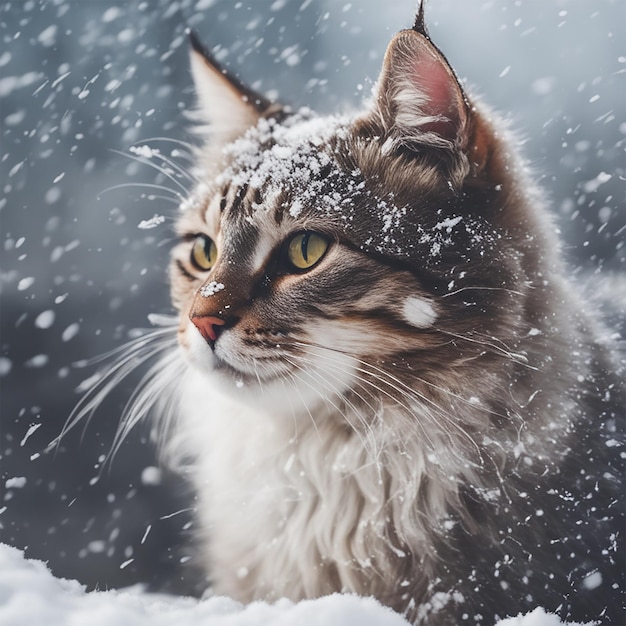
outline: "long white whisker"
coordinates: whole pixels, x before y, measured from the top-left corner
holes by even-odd
[[[309,382],[303,377],[294,372],[290,372],[292,376],[317,393],[322,400],[334,408],[339,413],[345,417],[345,413],[343,411],[332,398],[322,393],[320,389]],[[289,356],[284,356],[285,360],[291,364],[295,368],[311,377],[311,373],[292,361]]]
[[[159,151],[153,152],[153,156],[158,158],[162,160],[166,165],[170,167],[181,176],[187,179],[190,182],[195,184],[196,180],[191,173],[171,158],[164,154]]]
[[[152,183],[138,183],[134,182],[132,183],[124,183],[111,186],[101,191],[98,195],[99,198],[103,194],[111,192],[116,190],[128,188],[141,188],[154,189],[160,191],[165,191],[172,194],[173,197],[165,197],[168,201],[178,204],[186,198],[182,194],[165,186]]]
[[[507,348],[503,348],[497,345],[494,341],[498,341],[503,344],[498,338],[488,337],[491,341],[486,341],[459,334],[448,331],[441,330],[442,333],[460,340],[488,347],[499,353],[504,355],[516,363],[524,366],[530,369],[537,371],[537,368],[528,364],[526,356],[522,354],[512,352]]]
[[[362,395],[354,389],[350,389],[350,392],[360,399],[363,403],[372,413],[376,413],[377,409]],[[314,367],[315,363],[314,359],[305,356],[300,354],[291,354],[290,358],[294,359],[294,358]],[[321,377],[328,382],[321,372],[316,367],[311,373]],[[356,411],[357,411],[356,407],[349,401],[343,392],[340,392],[342,396],[349,405]],[[331,365],[335,371],[342,373],[344,370],[338,365]],[[370,393],[370,397],[376,397]],[[332,388],[336,388],[334,384]]]
[[[113,149],[112,152],[136,162],[150,167],[163,175],[180,188],[186,196],[188,193],[188,189],[182,184],[178,178],[174,175],[175,171],[169,171],[163,166],[144,156],[126,153],[118,150]],[[159,151],[152,151],[153,155],[160,155]],[[190,180],[193,181],[186,172],[185,174]],[[180,166],[176,166],[176,167],[180,168]]]
[[[309,376],[315,376],[323,385],[326,389],[330,391],[344,402],[346,406],[352,409],[354,415],[362,426],[362,429],[355,428],[347,412],[341,409],[331,402],[330,404],[342,415],[346,422],[358,436],[364,448],[368,450],[368,439],[371,446],[371,458],[379,458],[381,450],[377,450],[377,443],[373,437],[368,437],[374,433],[371,425],[366,422],[358,408],[346,397],[344,392],[340,390],[333,384],[316,368],[309,370],[300,367],[297,363],[292,360],[296,355],[291,355],[285,359],[294,367],[305,373]],[[314,389],[321,394],[319,389],[312,387]],[[298,359],[304,360],[299,354]],[[327,402],[328,398],[321,396]],[[364,435],[368,435],[367,440]]]
[[[105,361],[111,360],[121,354],[127,354],[130,350],[134,350],[155,342],[156,339],[171,336],[172,328],[168,327],[162,328],[149,329],[139,336],[128,341],[114,349],[102,354],[83,361],[76,362],[82,366],[87,365],[93,365]]]
[[[427,405],[434,409],[439,417],[444,418],[446,422],[464,437],[468,439],[480,455],[480,448],[474,439],[458,422],[449,412],[432,400],[417,390],[410,387],[405,383],[385,370],[363,360],[353,357],[359,363],[358,372],[374,376],[377,380],[402,396],[407,395],[416,399],[423,405]],[[376,385],[367,378],[362,378],[362,382],[371,386],[391,399],[412,415],[416,409],[407,405],[390,392]],[[315,344],[308,344],[300,342],[294,342],[298,345],[309,348],[314,347],[324,351],[320,356],[325,356],[329,361],[329,353],[337,352],[336,350]],[[424,427],[420,424],[422,432],[432,445],[430,438]],[[422,415],[434,421],[429,411],[423,411]],[[340,372],[341,366],[335,366]]]
[[[442,295],[441,298],[449,297],[465,291],[473,291],[477,290],[486,291],[501,291],[521,296],[526,295],[521,292],[507,288],[497,287],[466,286],[468,287],[463,287],[451,292]]]
[[[114,359],[111,365],[101,374],[97,374],[98,378],[97,382],[89,388],[74,408],[58,436],[47,446],[47,450],[57,447],[64,436],[81,422],[85,421],[85,429],[89,423],[95,411],[115,387],[140,366],[162,352],[169,351],[176,342],[176,338],[172,334],[171,328],[150,329],[146,334],[136,338],[100,357],[93,359],[87,363],[96,363],[110,359]]]
[[[145,194],[145,196],[141,196],[151,201],[156,200],[161,200],[169,202],[173,202],[171,203],[178,205],[179,203],[172,198],[168,196],[159,195],[155,194]],[[173,221],[174,218],[170,218],[165,218]]]
[[[303,397],[298,386],[295,381],[300,379],[292,372],[289,372],[289,374],[293,387],[296,391],[301,401],[307,412],[310,419],[311,423],[317,434],[319,440],[321,440],[321,435],[318,428],[317,424],[309,407],[308,404]],[[294,421],[295,419],[295,411],[294,413]]]
[[[260,389],[262,394],[264,393],[263,382],[262,384],[261,378],[258,371],[258,363],[256,358],[253,358],[253,366],[256,378]]]
[[[161,359],[154,364],[142,378],[133,394],[127,403],[122,413],[123,417],[117,432],[110,452],[106,461],[112,460],[129,432],[146,416],[154,406],[161,405],[160,415],[167,420],[171,417],[175,403],[175,394],[163,394],[163,388],[174,381],[178,380],[185,367],[184,363],[171,358],[171,354],[167,354],[166,358]],[[172,425],[166,421],[165,431]],[[161,441],[166,440],[162,436]]]
[[[414,409],[382,387],[379,386],[371,380],[357,375],[356,379],[362,389],[365,390],[364,385],[374,389],[390,399],[395,403],[402,408],[409,414],[413,414]],[[341,363],[338,365],[331,362],[327,355],[326,357],[327,362],[326,365],[339,373],[343,373],[344,370]],[[425,438],[432,444],[429,437],[422,424],[418,424]],[[365,427],[371,426],[363,420],[357,412],[357,416]],[[357,371],[364,371],[357,368]],[[370,407],[375,411],[374,407]]]
[[[291,399],[291,395],[287,389],[287,383],[286,376],[280,379],[282,384],[285,391],[285,397],[289,403],[291,408],[292,418],[294,426],[294,432],[297,439],[298,433],[298,422],[295,407]],[[312,417],[307,405],[306,404],[300,394],[299,394],[303,404],[309,414],[313,423]],[[293,382],[293,380],[289,380],[298,393],[299,393],[297,386]]]
[[[146,138],[145,142],[148,143],[159,141],[177,144],[185,148],[188,152],[183,156],[190,158],[194,158],[192,153],[195,148],[193,144],[179,139],[168,137],[159,136],[157,137],[152,137]]]
[[[169,167],[172,168],[174,174],[177,174],[192,183],[197,183],[196,178],[186,169],[178,163],[175,160],[164,154],[159,150],[150,149],[148,143],[141,144],[151,150],[150,156],[138,155],[142,156],[146,159],[158,158]],[[142,161],[141,162],[152,167],[163,174],[167,176],[168,170],[150,161],[146,162]],[[130,156],[125,153],[121,153],[125,156]]]

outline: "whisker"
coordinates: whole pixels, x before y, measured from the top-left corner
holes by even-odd
[[[169,327],[161,327],[154,329],[149,329],[137,337],[133,338],[121,345],[109,351],[86,360],[76,362],[75,365],[85,366],[97,364],[97,363],[114,359],[118,354],[127,354],[129,351],[138,349],[145,345],[153,342],[160,337],[169,336],[173,330]],[[166,316],[160,316],[156,313],[152,319],[159,319]]]
[[[472,401],[458,394],[447,388],[435,384],[421,377],[414,372],[411,372],[411,376],[416,380],[423,384],[449,396],[469,406],[474,406]],[[363,360],[352,357],[365,367],[371,368],[377,372],[389,378],[402,387],[408,392],[413,393],[419,393],[418,391],[409,386],[401,380],[389,372]],[[487,407],[483,407],[486,412],[495,417],[505,418],[507,416],[492,410]],[[321,349],[337,351],[320,345],[315,345]],[[420,394],[420,399],[429,400]]]
[[[253,366],[256,378],[260,389],[262,394],[264,393],[263,382],[262,384],[261,378],[258,371],[258,363],[256,358],[253,358],[252,363],[253,361]]]
[[[185,196],[165,186],[152,183],[138,183],[134,182],[132,183],[123,183],[111,186],[103,190],[97,195],[98,199],[102,195],[116,190],[128,188],[141,188],[154,189],[160,191],[164,191],[172,194],[173,197],[166,196],[165,199],[178,205],[185,199]]]
[[[351,408],[357,418],[364,428],[365,433],[369,431],[369,425],[365,422],[358,409],[347,399],[343,393],[338,390],[336,386],[329,382],[327,378],[323,376],[323,374],[315,369],[307,371],[289,358],[295,356],[290,354],[290,357],[286,357],[287,362],[310,376],[313,375],[324,384],[326,388],[330,390]],[[333,403],[332,406],[336,408],[357,435],[361,438],[362,442],[365,447],[365,442],[362,438],[362,433],[353,426],[346,412],[342,410]],[[326,402],[328,398],[324,398]]]
[[[315,365],[313,359],[297,354],[290,355],[290,359],[296,359],[312,367],[310,370],[305,370],[309,375],[313,375],[320,379],[333,389],[338,396],[345,401],[348,406],[354,410],[358,417],[366,427],[367,425],[361,418],[360,412],[354,404],[349,400],[344,392],[339,390],[336,385],[332,384]],[[368,400],[354,389],[350,389],[350,392],[360,399],[364,404],[373,414],[377,413],[376,408],[372,406]],[[343,373],[343,370],[339,367],[332,366],[335,371]],[[291,361],[287,361],[296,366],[298,365]]]
[[[112,148],[112,152],[113,152],[130,160],[148,166],[160,173],[171,181],[181,189],[186,196],[188,194],[188,190],[174,174],[176,172],[169,171],[162,165],[155,163],[152,159],[140,154],[129,154]],[[151,156],[155,156],[160,155],[159,151],[151,150]],[[185,171],[185,176],[189,177],[189,176]],[[176,167],[180,169],[180,166],[176,165]],[[134,149],[139,150],[139,147]]]
[[[357,377],[357,380],[363,390],[363,385],[367,385],[392,400],[409,414],[414,414],[414,408],[406,404],[398,398],[394,396],[388,391],[377,385],[371,380],[361,377]],[[336,365],[331,363],[327,365],[338,372],[343,373],[344,369],[341,365]],[[427,433],[424,429],[423,425],[418,422],[418,424],[424,436],[432,446],[433,445]],[[357,371],[364,371],[358,369],[357,367]],[[366,426],[367,424],[361,420]],[[386,382],[381,380],[380,382]]]
[[[380,467],[379,462],[383,452],[384,447],[380,445],[381,441],[376,436],[376,430],[372,426],[364,417],[361,410],[356,406],[352,402],[343,391],[339,390],[334,384],[315,367],[314,372],[317,378],[331,391],[341,399],[352,412],[352,413],[362,428],[356,428],[351,419],[347,411],[339,411],[346,422],[359,439],[364,450],[368,450],[368,456],[373,464],[379,469]],[[370,408],[372,416],[378,417],[379,413],[362,395],[353,388],[349,391],[360,399]],[[340,368],[336,368],[337,371],[341,372]],[[311,364],[313,364],[310,360],[306,360]],[[299,354],[297,358],[302,359]]]
[[[158,141],[173,143],[181,146],[185,148],[187,152],[184,156],[191,158],[193,158],[193,153],[195,146],[189,142],[188,142],[175,138],[159,136],[157,137],[150,137],[145,140],[146,144],[147,143]]]
[[[155,151],[152,155],[158,158],[180,175],[192,183],[196,183],[196,178],[186,169],[169,156],[165,155],[159,151]]]
[[[511,289],[500,287],[493,287],[471,286],[466,286],[468,287],[463,287],[445,294],[441,295],[441,298],[449,297],[465,291],[474,291],[478,290],[485,291],[501,291],[514,294],[520,296],[525,296],[525,294],[521,292]]]
[[[536,371],[539,369],[529,364],[527,357],[523,354],[513,352],[500,340],[494,337],[485,337],[491,341],[484,341],[449,331],[439,330],[444,334],[460,340],[465,341],[490,348],[499,353],[504,355],[516,363],[523,366]],[[498,342],[504,344],[505,348],[499,346],[494,342]]]
[[[186,365],[178,359],[172,359],[172,354],[168,353],[165,357],[156,362],[142,378],[123,410],[123,416],[113,442],[111,450],[107,456],[107,462],[112,461],[126,437],[135,426],[148,415],[153,408],[158,406],[160,419],[166,432],[171,428],[171,421],[177,401],[177,397],[175,393],[164,394],[162,390],[170,384],[173,392],[175,388],[172,382],[178,380]],[[160,436],[159,441],[164,442],[167,438]]]
[[[103,371],[94,375],[97,379],[95,383],[89,387],[71,412],[59,435],[48,444],[46,451],[57,448],[64,437],[79,424],[84,422],[83,437],[85,431],[97,409],[117,386],[139,367],[159,354],[171,350],[176,344],[176,338],[171,328],[149,329],[144,335],[127,342],[121,346],[105,354],[85,362],[85,364],[95,364],[105,361],[112,360],[111,364]],[[150,370],[154,376],[157,372],[156,365]],[[144,384],[148,379],[147,374],[142,380]],[[124,422],[125,418],[121,417],[120,428]],[[133,396],[137,395],[137,390]],[[141,384],[138,389],[142,388]]]
[[[146,199],[151,201],[156,200],[161,200],[169,202],[174,202],[174,204],[178,204],[178,202],[173,201],[172,197],[153,194],[148,194],[144,196]],[[168,219],[172,221],[176,218],[166,217],[166,219]]]
[[[289,372],[289,376],[293,385],[293,387],[296,391],[301,401],[307,412],[311,422],[317,434],[318,437],[321,441],[321,435],[314,417],[307,403],[304,399],[295,381],[300,379],[293,372]],[[295,411],[294,413],[294,421],[295,419]]]
[[[164,154],[159,150],[150,148],[149,143],[145,143],[134,149],[139,150],[144,147],[150,150],[150,156],[145,156],[139,153],[139,156],[143,156],[147,161],[141,161],[159,171],[165,175],[167,175],[167,169],[160,167],[149,159],[158,158],[169,167],[172,168],[174,174],[177,174],[190,182],[195,184],[197,182],[195,177],[186,169],[178,163],[175,160]],[[125,157],[130,155],[124,153]]]
[[[449,412],[419,391],[410,387],[387,371],[360,359],[353,357],[360,366],[356,369],[361,373],[373,376],[381,383],[402,395],[408,395],[418,401],[422,407],[420,414],[434,424],[438,423],[428,411],[423,411],[425,404],[434,409],[439,417],[443,418],[446,422],[471,443],[478,453],[478,458],[481,458],[480,448],[472,436],[458,422]],[[416,407],[410,407],[388,391],[376,385],[368,379],[362,379],[363,383],[370,385],[397,403],[406,410],[409,415],[414,415]],[[294,342],[298,345],[306,347],[314,347],[325,351],[323,355],[328,359],[328,352],[342,352],[316,344],[308,344],[301,342]],[[433,448],[433,443],[423,425],[418,421],[422,432]],[[341,372],[340,366],[335,366]]]
[[[314,375],[322,383],[322,387],[338,397],[350,407],[362,428],[356,428],[347,412],[333,402],[328,395],[322,394],[320,387],[309,385],[322,399],[326,404],[330,404],[342,417],[359,439],[364,450],[369,450],[369,456],[374,464],[380,457],[382,451],[379,447],[374,435],[374,431],[368,423],[363,418],[360,411],[333,385],[319,372],[312,372],[300,367],[295,363],[291,364],[309,376]],[[308,384],[302,377],[296,376],[303,384]],[[317,431],[317,426],[315,420],[311,414],[311,419]]]
[[[298,380],[317,393],[323,401],[331,406],[340,414],[345,418],[350,425],[350,422],[345,413],[329,396],[325,395],[321,392],[320,388],[313,385],[304,378],[293,372],[290,374],[298,379]],[[285,360],[290,363],[293,367],[310,376],[313,374],[290,360],[290,357],[285,356]],[[336,390],[335,391],[335,395],[337,395]]]
[[[287,378],[283,376],[280,380],[285,391],[285,397],[289,403],[291,407],[292,418],[294,427],[294,433],[297,440],[298,434],[298,422],[295,407],[291,399],[291,395],[288,393],[287,386]],[[303,399],[301,398],[302,402],[306,409],[314,425],[311,414]],[[294,388],[298,391],[297,386],[293,384],[293,380],[289,380],[292,382]]]

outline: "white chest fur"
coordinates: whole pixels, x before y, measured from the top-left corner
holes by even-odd
[[[339,590],[375,590],[377,572],[390,572],[389,562],[403,558],[407,545],[428,552],[428,538],[415,513],[415,500],[426,463],[419,447],[390,450],[381,433],[373,429],[366,434],[356,434],[329,407],[319,406],[314,416],[278,410],[272,415],[239,404],[207,388],[207,379],[191,373],[184,389],[183,418],[179,432],[186,453],[195,459],[192,472],[198,496],[199,535],[215,592],[243,600],[312,597]],[[444,513],[446,496],[443,489],[430,508]]]

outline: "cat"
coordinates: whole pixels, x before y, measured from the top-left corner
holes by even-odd
[[[152,370],[125,419],[120,437],[149,411],[162,414],[160,429],[166,456],[183,465],[196,491],[199,556],[213,591],[242,601],[313,598],[339,591],[373,596],[417,625],[485,624],[541,606],[567,620],[622,624],[624,578],[622,450],[625,397],[622,374],[601,326],[569,284],[545,201],[496,117],[460,85],[451,66],[427,33],[421,4],[413,27],[398,33],[390,42],[371,101],[358,115],[321,116],[269,101],[224,70],[191,32],[191,67],[206,137],[197,151],[194,189],[181,208],[169,276],[178,326],[156,330],[154,337],[168,337],[164,356]]]

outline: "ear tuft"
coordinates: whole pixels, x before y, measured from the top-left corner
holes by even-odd
[[[415,20],[413,27],[413,30],[418,33],[423,35],[429,39],[430,39],[426,28],[425,19],[425,0],[420,0]]]
[[[199,106],[199,115],[202,121],[208,124],[210,133],[220,139],[230,140],[242,134],[250,127],[256,124],[261,115],[271,107],[272,103],[266,98],[245,85],[235,76],[231,74],[222,66],[202,43],[195,32],[190,30],[188,34],[191,47],[190,54],[190,64]]]

